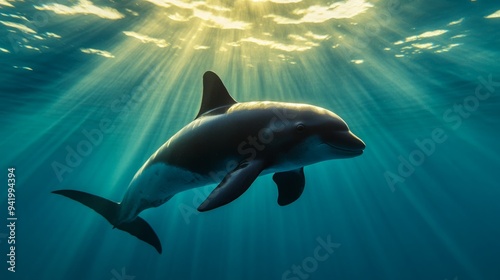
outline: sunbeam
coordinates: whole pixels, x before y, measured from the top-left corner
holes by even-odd
[[[499,46],[500,5],[494,1],[352,0],[335,1],[305,0],[150,0],[128,1],[100,0],[0,0],[0,116],[2,169],[16,168],[16,199],[18,214],[16,255],[20,279],[119,279],[120,273],[146,279],[498,279],[499,242],[498,165],[500,53]],[[267,101],[313,104],[335,112],[349,124],[349,129],[365,141],[367,147],[361,157],[319,163],[305,168],[306,185],[300,199],[284,208],[277,204],[278,191],[271,175],[259,178],[240,198],[219,209],[201,213],[196,210],[213,190],[216,184],[179,193],[161,207],[141,213],[165,244],[162,255],[116,228],[90,210],[50,193],[62,189],[81,190],[115,201],[121,201],[135,173],[156,150],[197,115],[202,99],[202,77],[207,70],[217,73],[233,98],[240,102]],[[10,253],[2,238],[5,230],[0,230],[0,249]],[[2,205],[7,210],[7,190]]]

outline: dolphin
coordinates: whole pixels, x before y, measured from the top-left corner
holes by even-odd
[[[221,80],[215,73],[208,71],[203,75],[203,93],[201,106],[195,119],[175,134],[154,153],[149,158],[137,172],[130,183],[121,202],[116,202],[91,194],[75,190],[58,190],[53,193],[67,197],[86,205],[104,217],[113,227],[125,231],[150,244],[161,254],[162,250],[161,242],[155,232],[147,222],[138,216],[143,210],[162,205],[179,192],[211,184],[219,184],[198,208],[201,213],[227,204],[239,197],[249,188],[258,176],[273,173],[273,179],[278,189],[278,204],[284,206],[296,201],[301,195],[305,187],[304,166],[327,160],[355,157],[361,155],[365,147],[364,142],[350,131],[345,121],[333,112],[320,107],[304,104],[263,101],[238,103],[232,98]]]

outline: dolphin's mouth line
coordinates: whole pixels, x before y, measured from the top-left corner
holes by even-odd
[[[355,154],[361,154],[363,153],[363,149],[353,149],[341,148],[337,146],[328,143],[324,143],[327,145],[337,150],[344,152]]]

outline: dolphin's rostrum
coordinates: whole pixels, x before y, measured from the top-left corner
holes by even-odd
[[[52,193],[65,196],[88,206],[108,220],[114,227],[123,230],[152,245],[161,254],[162,248],[159,239],[148,223],[138,216],[141,211],[162,205],[177,193],[190,189],[214,183],[219,184],[197,209],[202,212],[214,209],[229,203],[244,193],[259,175],[274,173],[273,179],[277,185],[279,194],[278,201],[279,205],[287,205],[298,199],[303,191],[305,183],[303,166],[327,160],[354,157],[362,154],[365,147],[364,143],[350,131],[347,125],[339,116],[328,110],[315,106],[303,104],[264,101],[238,103],[230,95],[219,77],[214,72],[206,72],[203,77],[203,94],[201,107],[195,119],[174,135],[149,158],[134,176],[121,202],[115,202],[84,192],[73,190],[59,190]]]

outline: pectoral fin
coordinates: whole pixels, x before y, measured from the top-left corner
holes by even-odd
[[[277,185],[279,194],[278,199],[278,203],[281,207],[289,204],[297,200],[301,195],[304,189],[305,183],[305,178],[304,174],[303,167],[295,170],[284,172],[276,173],[273,175],[273,179]]]
[[[217,186],[203,203],[198,207],[198,211],[202,212],[214,209],[227,204],[239,197],[245,192],[264,169],[264,162],[260,161],[254,161],[246,162],[247,161],[241,163],[232,171],[225,176],[221,183]]]

